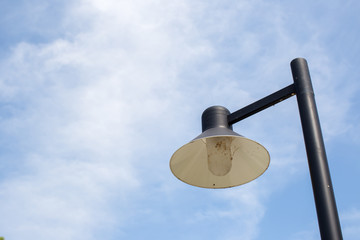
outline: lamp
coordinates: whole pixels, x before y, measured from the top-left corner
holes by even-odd
[[[203,131],[200,135],[190,142],[182,147],[174,153],[170,161],[170,167],[173,174],[179,179],[191,185],[206,188],[224,188],[236,186],[250,182],[262,174],[269,167],[270,157],[268,151],[261,145],[232,131],[232,127],[228,125],[227,116],[231,113],[224,107],[218,106],[214,106],[205,110],[202,115],[202,125]]]

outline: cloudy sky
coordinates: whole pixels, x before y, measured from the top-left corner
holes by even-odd
[[[360,239],[360,160],[360,125],[359,68],[360,62],[359,1],[330,1],[200,0],[76,0],[72,1],[48,0],[1,0],[0,5],[0,233],[7,240],[35,239],[40,240],[150,239],[295,240],[320,238],[296,100],[292,98],[235,125],[234,130],[261,143],[269,150],[271,157],[270,167],[260,178],[248,184],[234,188],[218,190],[203,189],[184,184],[173,176],[169,168],[169,159],[178,148],[201,133],[200,119],[202,111],[211,105],[222,105],[234,111],[292,83],[289,61],[297,57],[307,58],[310,67],[344,238],[350,240]]]

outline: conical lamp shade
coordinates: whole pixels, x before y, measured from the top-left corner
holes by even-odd
[[[269,165],[270,159],[269,153],[263,146],[256,142],[242,136],[225,127],[216,127],[207,130],[193,140],[176,151],[171,158],[170,163],[170,167],[173,174],[182,181],[191,185],[206,188],[226,188],[241,185],[251,181],[255,179],[265,172]]]

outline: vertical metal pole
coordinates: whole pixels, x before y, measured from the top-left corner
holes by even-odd
[[[306,60],[302,58],[296,58],[291,63],[291,67],[297,98],[303,132],[311,178],[320,232],[322,240],[338,240],[343,239],[342,237],[341,228],[334,195],[323,139],[318,115],[311,81],[308,66]]]

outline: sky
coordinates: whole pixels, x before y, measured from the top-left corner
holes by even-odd
[[[76,0],[72,1],[48,0],[1,0],[0,5],[0,233],[7,240],[35,239],[40,240],[150,239],[283,240],[320,239],[316,214],[296,98],[291,98],[234,125],[234,131],[266,146],[271,156],[269,169],[254,182],[228,189],[204,189],[191,186],[180,181],[170,172],[169,161],[175,151],[201,133],[201,114],[208,107],[221,104],[232,112],[293,83],[289,64],[293,58],[302,57],[307,58],[313,83],[344,240],[360,239],[360,160],[360,123],[359,96],[360,34],[358,30],[360,2],[353,0],[311,1],[219,0],[147,0]]]

